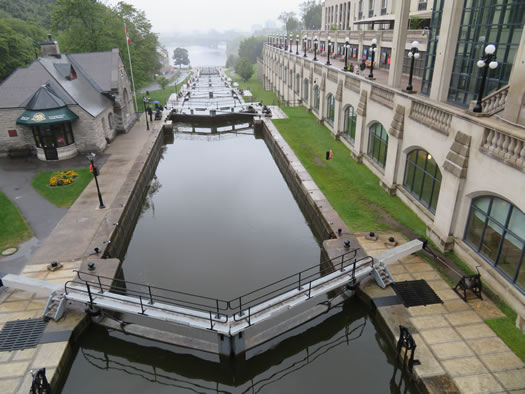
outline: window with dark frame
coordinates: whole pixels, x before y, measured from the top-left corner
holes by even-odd
[[[370,126],[369,131],[368,149],[367,154],[373,161],[377,163],[380,167],[384,168],[386,164],[387,153],[388,143],[388,134],[386,130],[381,123],[377,122]]]
[[[356,120],[356,113],[353,106],[350,105],[346,107],[344,114],[344,136],[346,137],[353,142],[355,140]]]
[[[439,196],[442,175],[435,161],[429,153],[424,150],[416,149],[407,154],[404,178],[403,183],[404,188],[420,202],[424,206],[429,209],[432,213],[435,213]]]

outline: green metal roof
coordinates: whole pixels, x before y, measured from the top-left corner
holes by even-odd
[[[51,109],[37,111],[31,110],[27,110],[17,119],[16,124],[23,124],[31,126],[40,125],[56,124],[60,123],[71,122],[78,119],[78,116],[66,107]]]

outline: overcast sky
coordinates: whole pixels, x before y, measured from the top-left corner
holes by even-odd
[[[276,20],[280,13],[284,11],[290,11],[299,12],[299,4],[304,0],[124,0],[139,9],[145,11],[147,17],[153,25],[153,31],[163,34],[175,32],[200,30],[204,32],[210,29],[215,29],[219,31],[223,31],[232,29],[249,31],[254,24],[263,25],[268,20]],[[110,5],[118,4],[118,0],[104,0]]]

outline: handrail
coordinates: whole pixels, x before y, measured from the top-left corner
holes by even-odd
[[[172,312],[174,312],[157,304],[187,308],[208,314],[212,330],[214,321],[227,323],[233,314],[235,322],[246,319],[250,320],[252,309],[270,300],[284,295],[295,289],[307,291],[310,298],[311,291],[321,285],[311,283],[327,275],[337,271],[344,272],[345,268],[352,266],[349,280],[355,280],[355,276],[357,264],[368,257],[357,259],[358,248],[354,248],[336,257],[307,268],[281,279],[229,300],[210,297],[124,280],[76,270],[77,278],[67,281],[64,286],[65,294],[72,292],[80,292],[88,295],[91,305],[96,304],[96,297],[101,296],[123,301],[117,297],[110,294],[120,294],[138,298],[133,304],[141,307],[142,313],[148,308]],[[281,302],[296,297],[298,293],[294,293],[281,300]],[[258,314],[272,306],[267,306],[257,311]],[[180,311],[182,315],[194,316],[187,313]],[[73,285],[82,285],[86,288],[80,288]],[[228,314],[232,310],[232,315]]]

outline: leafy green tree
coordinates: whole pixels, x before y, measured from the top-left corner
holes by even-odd
[[[170,81],[164,76],[159,76],[157,79],[157,83],[162,87],[160,88],[165,89],[168,85]]]
[[[16,68],[26,66],[39,55],[39,42],[45,35],[41,28],[16,18],[5,18],[0,20],[0,82],[13,72]]]
[[[301,18],[305,29],[320,29],[322,20],[322,6],[320,1],[312,0],[308,0],[300,4],[301,14]]]
[[[283,12],[279,15],[278,19],[282,21],[285,24],[287,32],[291,32],[299,30],[299,28],[301,24],[299,20],[296,17],[294,12]]]
[[[266,38],[262,36],[258,37],[256,36],[252,36],[243,40],[242,40],[239,46],[239,50],[238,54],[240,58],[246,58],[253,64],[257,63],[257,58],[262,56],[262,51]]]
[[[240,58],[238,62],[236,63],[235,68],[235,72],[245,81],[249,80],[253,74],[254,71],[253,66],[249,59],[245,58]]]
[[[229,54],[227,58],[226,65],[224,65],[228,68],[234,67],[239,59],[238,56],[237,56],[233,54]]]
[[[187,49],[178,47],[174,51],[173,57],[175,65],[179,65],[180,67],[183,65],[188,65],[191,63],[190,62]]]
[[[16,18],[35,25],[50,28],[50,10],[56,0],[0,0],[0,11],[3,11],[4,17],[9,17]]]

